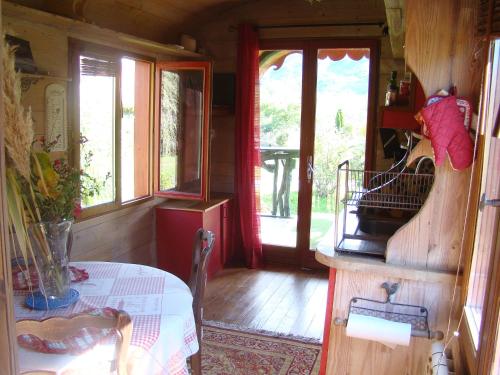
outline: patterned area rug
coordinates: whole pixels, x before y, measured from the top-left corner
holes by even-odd
[[[288,374],[299,375],[315,375],[319,373],[320,357],[320,351],[321,347],[319,343],[311,343],[315,340],[300,341],[296,338],[276,337],[276,335],[251,332],[241,328],[237,330],[224,328],[211,326],[205,323],[203,329],[202,371],[204,375],[284,375]]]

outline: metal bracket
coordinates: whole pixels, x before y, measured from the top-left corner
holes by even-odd
[[[391,284],[387,282],[385,282],[380,286],[386,290],[387,296],[386,302],[393,303],[393,297],[394,295],[397,291],[399,287],[399,283],[395,283]]]
[[[485,207],[486,206],[500,207],[500,199],[487,199],[485,193],[483,193],[481,197],[479,205],[479,209],[482,211]]]

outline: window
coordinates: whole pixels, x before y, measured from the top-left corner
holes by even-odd
[[[117,208],[125,204],[151,196],[151,154],[152,92],[153,62],[123,52],[76,41],[73,45],[74,83],[76,134],[80,134],[80,144],[75,153],[81,169],[92,179],[83,177],[81,184],[98,186],[98,193],[86,198],[81,202],[85,217]]]
[[[207,62],[158,62],[157,67],[158,132],[156,142],[157,172],[155,186],[156,195],[175,198],[202,200],[208,198],[208,142],[209,116],[211,64]]]
[[[470,339],[465,341],[468,351],[469,367],[480,373],[490,366],[495,353],[488,348],[497,346],[496,329],[499,320],[497,302],[500,290],[497,281],[500,273],[497,262],[500,257],[498,243],[499,219],[500,215],[498,208],[488,204],[481,204],[478,212],[472,261],[468,282],[468,289],[465,310],[465,321]],[[500,41],[496,40],[491,46],[489,63],[487,69],[487,84],[483,93],[483,103],[480,130],[484,143],[482,159],[483,163],[480,185],[480,194],[483,199],[498,199],[500,195],[500,141],[497,128],[500,123],[499,113],[500,95]],[[486,331],[492,334],[486,335]]]

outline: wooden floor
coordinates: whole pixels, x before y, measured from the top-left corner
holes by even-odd
[[[254,329],[258,329],[313,338],[322,339],[326,305],[328,279],[326,271],[303,271],[269,267],[263,270],[251,270],[244,268],[232,268],[226,269],[208,283],[204,301],[204,319],[224,322]]]

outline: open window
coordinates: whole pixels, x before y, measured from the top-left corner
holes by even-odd
[[[153,118],[152,105],[154,62],[148,58],[123,51],[80,41],[72,40],[71,49],[73,76],[74,120],[75,162],[85,174],[91,177],[98,188],[94,193],[86,196],[82,202],[83,217],[95,216],[147,198],[152,197],[152,171],[151,167],[152,145],[152,122]],[[83,178],[81,182],[85,186],[87,180]]]
[[[157,106],[156,121],[157,125],[155,163],[155,195],[166,197],[199,200],[207,200],[208,192],[208,160],[210,89],[210,71],[211,67],[209,62],[162,62],[157,65],[156,85],[157,89]]]

